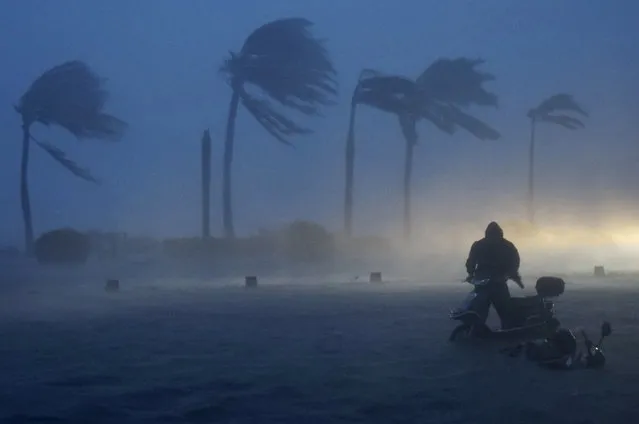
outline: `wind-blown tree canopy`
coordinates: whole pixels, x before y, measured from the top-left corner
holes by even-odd
[[[460,127],[481,140],[497,140],[500,136],[499,132],[487,124],[464,111],[471,106],[497,106],[497,96],[484,88],[483,84],[494,79],[494,75],[475,69],[485,61],[478,59],[459,58],[455,59],[440,59],[434,62],[415,80],[404,76],[384,74],[378,71],[369,69],[362,71],[353,94],[349,129],[346,152],[345,230],[348,235],[352,232],[352,197],[355,135],[354,126],[357,105],[363,104],[397,116],[407,144],[404,184],[405,198],[404,213],[406,237],[410,232],[410,194],[409,190],[412,168],[413,148],[418,138],[416,124],[421,119],[427,120],[446,133],[454,134]]]
[[[258,122],[274,137],[279,141],[289,144],[289,136],[311,133],[311,130],[303,127],[277,110],[268,98],[275,100],[282,106],[293,109],[306,115],[319,115],[320,107],[335,104],[331,97],[337,94],[336,72],[322,42],[313,37],[309,29],[314,24],[305,18],[286,18],[267,23],[250,34],[239,53],[230,52],[221,69],[233,89],[239,96],[243,104]],[[251,85],[262,90],[262,96],[250,94],[245,85]]]
[[[332,99],[337,93],[336,72],[323,43],[312,35],[310,28],[314,23],[304,18],[286,18],[273,21],[262,26],[249,35],[239,53],[230,52],[221,69],[233,91],[229,109],[225,144],[223,186],[223,215],[225,235],[230,238],[234,236],[234,232],[231,199],[231,165],[233,154],[235,120],[240,102],[266,131],[277,140],[285,144],[291,144],[291,137],[311,133],[311,130],[299,124],[277,108],[275,103],[284,108],[294,110],[304,115],[313,116],[319,115],[321,108],[335,103]],[[250,93],[251,89],[257,89],[258,93]]]
[[[552,96],[540,103],[537,107],[530,110],[527,116],[537,122],[543,122],[556,124],[572,130],[586,127],[582,120],[568,114],[570,113],[580,115],[587,118],[589,115],[574,99],[570,94],[561,93]]]
[[[79,139],[119,140],[128,126],[121,120],[102,111],[108,98],[108,92],[104,87],[104,80],[92,71],[88,65],[80,61],[68,61],[47,71],[34,81],[28,90],[24,93],[15,109],[21,115],[23,126],[29,128],[36,122],[47,126],[52,125],[62,127]],[[93,182],[99,182],[87,169],[79,166],[67,157],[63,151],[50,143],[38,141],[33,140],[63,166],[78,177]]]
[[[497,95],[484,89],[484,84],[496,79],[491,73],[477,71],[477,67],[483,64],[484,60],[478,59],[458,58],[456,59],[439,59],[432,64],[417,78],[416,83],[418,87],[418,103],[423,118],[435,124],[441,129],[452,129],[452,131],[445,131],[452,133],[461,128],[471,133],[474,137],[484,140],[494,140],[499,139],[501,133],[463,110],[472,106],[498,107]]]
[[[21,186],[23,217],[25,222],[25,234],[27,251],[32,254],[33,244],[33,237],[27,175],[29,159],[29,146],[31,139],[55,160],[77,177],[97,184],[98,180],[92,176],[89,170],[80,166],[66,156],[62,150],[52,144],[34,139],[30,132],[33,124],[38,123],[47,126],[58,126],[65,129],[79,139],[89,139],[120,140],[128,124],[102,111],[109,95],[104,86],[104,80],[94,73],[88,65],[80,61],[68,61],[47,71],[34,81],[15,107],[22,119],[23,141],[21,175]]]
[[[531,121],[531,131],[529,151],[528,204],[528,216],[529,222],[534,223],[534,177],[535,155],[535,132],[537,123],[548,123],[558,125],[571,130],[577,130],[585,127],[585,123],[580,119],[574,116],[588,117],[589,115],[574,99],[572,95],[564,93],[560,93],[550,97],[528,112],[527,116]]]
[[[89,138],[119,140],[127,125],[122,121],[102,111],[108,98],[108,93],[103,85],[105,81],[92,71],[86,63],[79,61],[69,61],[47,71],[34,81],[29,89],[22,97],[16,109],[21,116],[25,125],[30,125],[37,122],[47,126],[56,125],[65,129],[81,140]]]

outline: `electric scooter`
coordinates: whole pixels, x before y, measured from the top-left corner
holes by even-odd
[[[450,334],[449,340],[454,341],[461,338],[500,338],[505,339],[524,336],[533,338],[542,337],[553,332],[560,327],[560,322],[556,319],[554,304],[551,298],[557,297],[564,293],[565,283],[562,278],[547,276],[538,279],[535,286],[537,295],[522,297],[512,297],[510,308],[512,315],[508,320],[509,324],[507,328],[492,329],[485,324],[491,303],[487,286],[493,281],[489,278],[466,280],[474,287],[460,307],[450,311],[450,319],[461,322]]]

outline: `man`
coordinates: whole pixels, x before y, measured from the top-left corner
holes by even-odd
[[[487,287],[490,299],[496,310],[504,329],[509,327],[508,323],[510,300],[510,294],[507,283],[508,279],[513,279],[521,288],[525,288],[519,274],[520,259],[518,251],[512,242],[504,238],[503,229],[495,222],[491,222],[486,229],[484,238],[473,243],[466,264],[466,268],[469,279],[475,278],[490,278],[491,280]]]

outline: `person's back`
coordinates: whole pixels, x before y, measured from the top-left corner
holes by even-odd
[[[486,229],[484,238],[473,243],[466,264],[466,268],[469,275],[480,278],[486,278],[505,279],[518,277],[518,272],[520,264],[520,258],[517,250],[511,242],[504,238],[503,231],[497,223],[491,222]]]
[[[517,249],[511,242],[504,238],[502,228],[495,222],[491,222],[486,229],[484,238],[473,243],[466,264],[468,278],[488,278],[492,280],[486,288],[492,303],[497,311],[504,329],[511,327],[510,323],[513,312],[510,307],[510,294],[507,283],[507,279],[512,279],[523,289],[523,284],[519,275],[520,258]]]

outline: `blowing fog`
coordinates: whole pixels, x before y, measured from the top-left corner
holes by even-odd
[[[473,241],[480,239],[488,222],[497,221],[520,251],[523,275],[531,281],[544,274],[592,274],[593,266],[602,265],[610,275],[634,273],[639,244],[637,192],[636,97],[629,95],[639,63],[632,49],[632,16],[604,3],[573,9],[573,3],[538,2],[533,6],[476,1],[369,7],[359,3],[323,5],[284,2],[266,7],[246,0],[220,11],[200,1],[179,7],[163,0],[150,9],[143,3],[19,4],[3,14],[12,17],[0,31],[3,40],[2,56],[7,66],[0,82],[0,97],[8,107],[0,109],[0,151],[2,287],[19,293],[58,292],[59,306],[72,305],[75,292],[100,290],[107,279],[121,279],[123,287],[174,288],[242,285],[245,276],[256,275],[262,284],[361,283],[373,272],[382,272],[386,280],[426,284],[458,282],[465,277],[464,262]],[[260,28],[279,19],[323,42],[314,65],[325,80],[308,82],[316,98],[303,98],[292,65],[283,66],[292,48],[277,45],[268,51],[250,41],[269,38]],[[23,253],[42,236],[57,229],[70,229],[89,235],[90,253],[84,266],[40,264]],[[244,60],[274,57],[283,78],[265,82],[269,63],[255,75],[232,60],[247,50]],[[110,117],[102,128],[72,112],[85,102]],[[233,106],[234,79],[244,81],[239,103]],[[24,135],[30,152],[25,161]],[[308,107],[296,107],[295,97]]]
[[[0,2],[0,208],[0,422],[138,423],[143,422],[333,423],[344,422],[631,422],[636,413],[637,256],[639,252],[639,168],[636,27],[639,3],[627,1],[486,0],[374,2],[364,0],[116,1]],[[552,274],[566,279],[566,290],[556,302],[562,326],[596,332],[603,319],[614,322],[606,374],[582,373],[560,379],[497,355],[494,348],[445,343],[454,323],[447,313],[469,292],[464,264],[471,245],[494,220],[519,250],[525,290],[510,288],[515,296],[533,295],[537,277]],[[382,283],[369,282],[372,273],[381,273]],[[257,278],[257,287],[244,287],[249,277]]]

